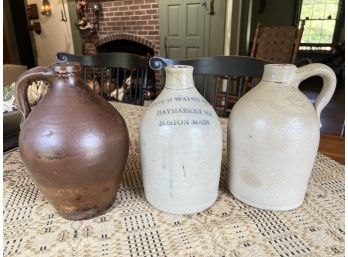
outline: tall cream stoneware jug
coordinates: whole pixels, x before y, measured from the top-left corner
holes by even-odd
[[[192,66],[175,65],[166,67],[166,83],[164,89],[147,110],[141,122],[140,135],[140,142],[142,173],[146,200],[156,208],[165,212],[176,214],[188,214],[203,211],[214,203],[217,198],[222,156],[222,128],[214,109],[199,93],[194,85],[192,74],[194,70]]]
[[[320,114],[331,98],[334,92],[336,84],[336,78],[334,72],[328,67],[322,64],[310,64],[300,68],[290,64],[266,64],[261,82],[238,101],[233,108],[230,114],[228,128],[229,190],[239,200],[251,206],[263,209],[274,210],[289,210],[299,207],[303,202],[309,179],[314,163],[320,139]],[[321,76],[323,80],[323,87],[313,107],[307,98],[297,87],[302,80],[315,75]]]

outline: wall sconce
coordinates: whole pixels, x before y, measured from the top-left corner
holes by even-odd
[[[41,14],[43,15],[50,16],[51,14],[51,8],[50,4],[48,0],[43,0],[43,2],[41,8]]]

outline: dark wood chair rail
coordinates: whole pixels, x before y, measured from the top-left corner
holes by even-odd
[[[84,66],[107,67],[131,68],[148,69],[148,58],[133,54],[129,53],[120,52],[104,53],[93,55],[77,55],[61,52],[57,53],[58,61],[72,61],[77,62]]]
[[[265,64],[271,64],[272,62],[261,59],[254,58],[245,56],[216,56],[212,57],[205,57],[197,59],[177,60],[159,57],[154,57],[150,58],[150,67],[155,70],[160,70],[164,68],[169,65],[189,65],[194,67],[194,74],[214,75],[235,76],[243,76],[258,77],[262,77],[263,72],[263,68]]]

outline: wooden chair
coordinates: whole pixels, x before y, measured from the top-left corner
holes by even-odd
[[[285,27],[278,26],[262,27],[260,21],[257,25],[256,31],[254,37],[250,57],[258,58],[278,63],[295,63],[296,58],[297,54],[300,44],[304,28],[305,21],[303,19],[299,28],[292,26],[283,26]]]
[[[148,75],[148,58],[129,53],[118,52],[97,54],[95,55],[75,55],[62,52],[57,53],[57,59],[60,61],[71,61],[80,63],[83,67],[83,71],[82,74],[85,85],[87,85],[97,93],[109,100],[114,101],[119,101],[139,105],[144,105],[145,94],[147,89]]]
[[[227,117],[234,103],[241,97],[244,92],[245,84],[249,83],[251,88],[255,85],[255,81],[262,77],[264,65],[272,62],[259,59],[241,56],[216,56],[214,57],[205,57],[200,59],[186,60],[175,60],[158,57],[152,57],[150,60],[150,67],[155,70],[160,70],[164,68],[168,65],[189,65],[194,67],[193,71],[194,75],[195,86],[200,92],[213,106],[219,116]],[[222,91],[224,93],[217,93]]]

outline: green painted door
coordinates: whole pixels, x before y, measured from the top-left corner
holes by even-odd
[[[159,0],[160,27],[161,55],[173,59],[192,59],[206,56],[223,54],[224,25],[225,13],[225,1],[221,0],[216,1],[212,0]]]

